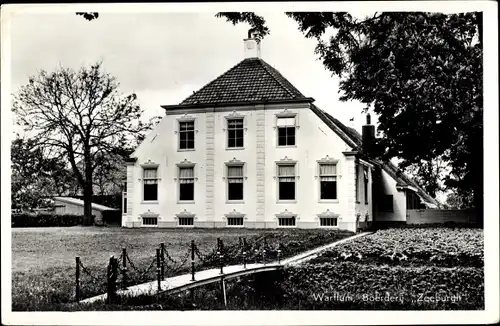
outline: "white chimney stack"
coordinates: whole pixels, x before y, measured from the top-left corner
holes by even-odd
[[[260,46],[260,39],[258,38],[256,33],[251,29],[248,33],[248,38],[244,39],[244,55],[245,59],[248,58],[259,58],[261,57]]]

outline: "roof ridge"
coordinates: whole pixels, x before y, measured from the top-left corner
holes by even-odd
[[[275,68],[270,65],[262,59],[260,58],[258,58],[258,60],[261,64],[267,73],[282,87],[294,98],[296,97],[296,94],[293,93],[292,90],[288,89],[284,84],[275,77],[273,73],[270,72],[268,68],[272,68],[274,70],[284,79],[286,78]],[[301,92],[296,89],[302,96],[304,96]]]
[[[222,77],[228,73],[233,70],[243,62],[248,59],[244,59],[242,60],[224,72],[220,74],[215,78],[211,81],[190,95],[179,103],[180,104],[186,101],[187,101],[198,93],[207,88],[211,85],[213,84]]]

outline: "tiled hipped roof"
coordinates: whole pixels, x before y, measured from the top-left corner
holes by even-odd
[[[243,60],[236,65],[180,103],[180,105],[194,105],[251,102],[258,101],[308,99],[299,91],[275,69],[261,59],[257,58],[248,58]]]

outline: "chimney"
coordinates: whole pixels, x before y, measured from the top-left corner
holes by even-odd
[[[244,39],[244,55],[245,59],[250,58],[259,58],[261,57],[260,48],[260,39],[254,29],[250,29],[248,32],[248,38]]]
[[[369,112],[366,117],[366,125],[362,125],[362,149],[363,153],[369,156],[374,154],[373,152],[373,148],[375,140],[375,126],[371,124],[371,118]]]

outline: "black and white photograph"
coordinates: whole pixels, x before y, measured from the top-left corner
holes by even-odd
[[[45,4],[1,5],[2,38],[2,324],[91,325],[168,324],[255,325],[444,323],[499,322],[498,222],[498,32],[497,3],[486,1],[357,2],[269,3]]]

